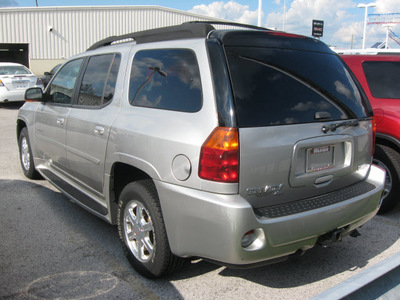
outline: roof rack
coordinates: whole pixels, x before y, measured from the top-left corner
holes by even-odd
[[[97,42],[87,49],[87,51],[110,45],[114,42],[130,39],[135,40],[137,44],[142,43],[162,41],[183,39],[188,38],[194,38],[207,37],[209,32],[215,29],[212,25],[220,25],[233,26],[243,28],[261,30],[270,30],[262,27],[232,22],[210,21],[190,21],[192,22],[187,22],[180,25],[165,27],[131,33],[123,35],[109,37]]]
[[[206,37],[210,31],[215,29],[212,25],[204,23],[194,23],[188,22],[180,25],[165,27],[142,31],[116,36],[112,36],[104,39],[97,42],[87,49],[87,51],[96,49],[101,47],[110,45],[114,42],[130,39],[135,40],[137,44],[142,43],[162,41],[182,39],[189,38],[193,38]]]
[[[266,28],[252,25],[240,23],[233,22],[215,21],[191,21],[183,24],[188,24],[186,23],[194,24],[205,24],[220,25],[233,26],[237,27],[250,29],[261,30],[265,31],[266,30],[271,31],[271,29]]]

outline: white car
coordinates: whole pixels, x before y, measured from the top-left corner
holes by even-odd
[[[42,80],[32,73],[29,69],[22,65],[17,63],[0,63],[0,103],[5,103],[15,101],[24,101],[25,90],[32,87],[38,87],[43,88]]]

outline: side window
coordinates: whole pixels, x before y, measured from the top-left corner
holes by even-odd
[[[368,85],[373,96],[377,98],[396,99],[400,99],[400,83],[399,79],[400,75],[400,62],[386,61],[366,61],[362,64],[368,84]]]
[[[160,50],[144,50],[137,52],[134,58],[131,72],[129,96],[130,104],[136,106],[162,109],[187,112],[196,112],[200,110],[202,105],[202,97],[200,75],[199,69],[196,57],[193,51],[186,49],[162,49]]]
[[[77,105],[88,106],[100,106],[112,100],[115,91],[115,87],[120,61],[120,55],[109,54],[105,55],[94,56],[90,58],[80,87]]]
[[[63,67],[53,80],[49,88],[47,89],[48,101],[56,103],[67,104],[72,104],[72,98],[74,87],[83,59],[78,59],[69,62],[65,65]]]

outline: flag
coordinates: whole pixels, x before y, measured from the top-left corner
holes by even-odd
[[[389,34],[388,34],[390,38],[396,42],[396,43],[400,45],[400,37],[394,33],[390,28],[389,30]]]

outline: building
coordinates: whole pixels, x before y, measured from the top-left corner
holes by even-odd
[[[42,74],[71,56],[83,52],[94,43],[109,36],[118,35],[159,27],[177,25],[185,22],[197,20],[208,21],[225,21],[223,20],[158,6],[82,6],[78,7],[40,7],[18,8],[0,8],[0,15],[1,32],[0,39],[0,61],[11,61],[21,63],[29,67],[34,73]]]

